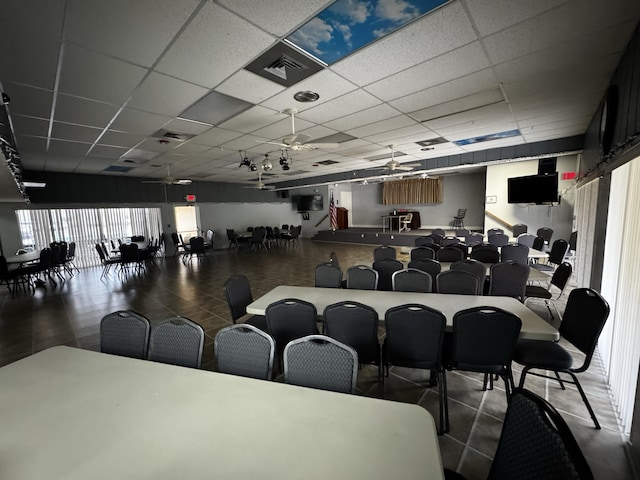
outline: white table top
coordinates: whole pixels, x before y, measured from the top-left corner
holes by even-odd
[[[318,390],[115,356],[60,345],[0,368],[1,477],[12,480],[189,479],[215,478],[220,479],[443,479],[443,474],[434,421],[430,414],[420,406]]]
[[[315,305],[320,316],[328,305],[342,301],[356,301],[374,308],[378,313],[380,320],[384,320],[384,314],[389,308],[409,303],[422,304],[441,311],[447,317],[447,329],[452,329],[453,315],[463,309],[481,306],[488,306],[497,307],[515,314],[521,319],[522,323],[520,338],[547,340],[559,340],[559,334],[557,330],[523,304],[510,297],[458,295],[429,293],[375,291],[369,290],[343,289],[291,286],[278,286],[252,303],[247,308],[247,312],[254,315],[264,315],[267,306],[276,301],[287,298],[294,298],[307,301]]]
[[[33,261],[39,260],[40,256],[40,251],[33,251],[29,252],[23,254],[6,257],[7,264],[11,265],[12,264],[21,264]]]

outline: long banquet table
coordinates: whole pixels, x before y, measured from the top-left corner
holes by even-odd
[[[247,312],[254,315],[264,315],[267,306],[276,301],[287,298],[294,298],[304,300],[314,304],[320,316],[328,305],[342,301],[356,301],[372,307],[378,312],[379,318],[383,321],[385,313],[389,308],[403,304],[412,303],[422,304],[441,311],[447,317],[447,329],[452,330],[453,317],[456,312],[468,308],[483,306],[497,307],[515,314],[521,319],[522,323],[520,338],[556,341],[560,338],[558,331],[526,306],[512,297],[459,295],[430,293],[398,292],[292,286],[281,285],[276,287],[247,306]]]
[[[115,356],[63,346],[54,347],[0,368],[1,477],[12,480],[193,479],[213,478],[224,479],[442,479],[443,472],[434,419],[424,408],[414,405],[324,391]]]

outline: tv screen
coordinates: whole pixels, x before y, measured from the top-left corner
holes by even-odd
[[[536,175],[508,178],[508,203],[531,203],[540,204],[558,202],[558,172],[550,175]]]
[[[296,205],[298,211],[321,211],[324,209],[323,202],[323,195],[301,195],[296,198]]]

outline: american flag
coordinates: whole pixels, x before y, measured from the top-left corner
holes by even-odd
[[[334,202],[333,191],[331,191],[330,198],[329,212],[330,216],[330,226],[332,230],[336,230],[338,226],[337,223],[337,210]]]

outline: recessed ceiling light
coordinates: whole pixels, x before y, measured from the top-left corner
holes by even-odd
[[[319,98],[319,94],[315,92],[306,90],[308,91],[300,91],[294,94],[294,99],[299,102],[306,103],[314,102],[318,100]]]

